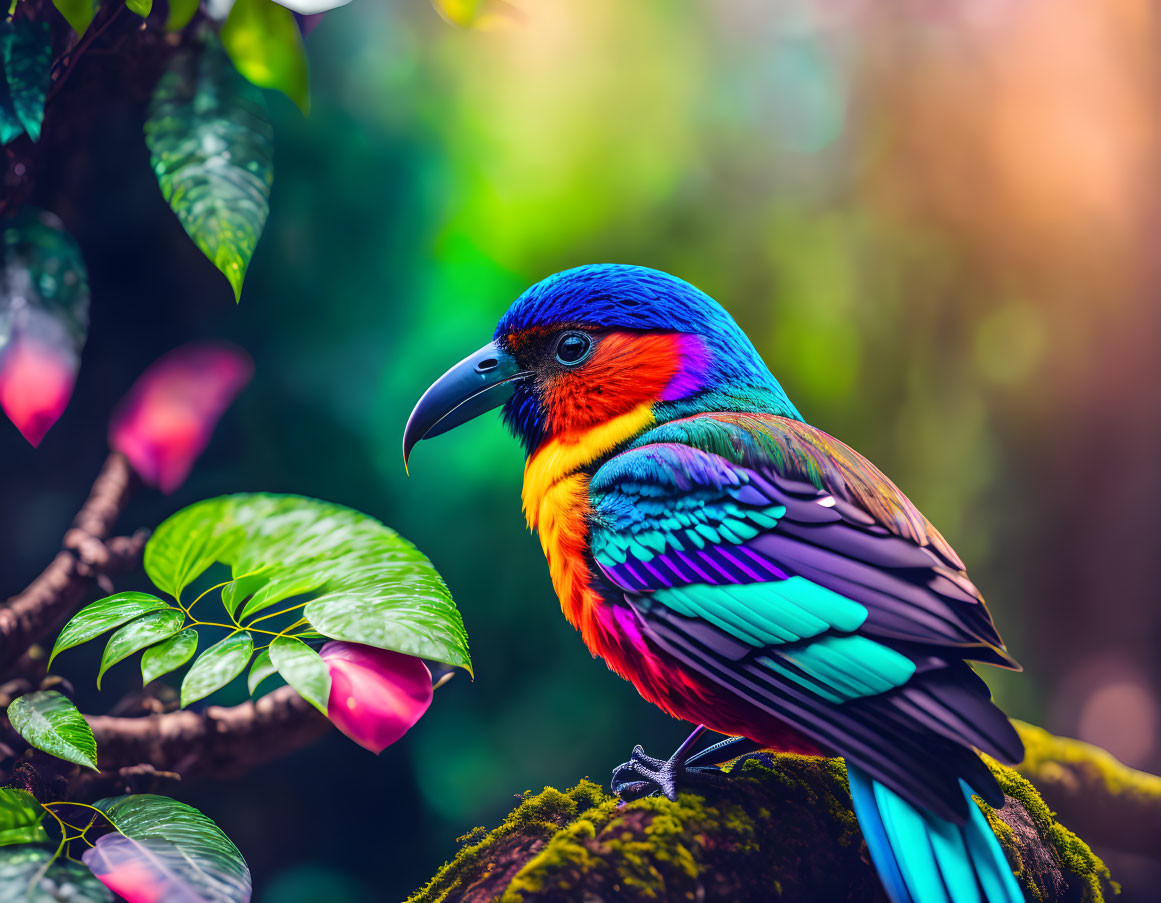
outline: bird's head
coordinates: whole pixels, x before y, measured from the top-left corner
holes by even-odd
[[[454,366],[430,387],[413,410],[404,433],[404,458],[420,439],[433,437],[503,404],[504,420],[532,454],[547,439],[584,432],[647,405],[654,423],[707,410],[756,411],[801,418],[744,333],[717,302],[687,282],[663,272],[638,266],[604,264],[584,266],[555,274],[526,290],[499,320],[492,342]]]

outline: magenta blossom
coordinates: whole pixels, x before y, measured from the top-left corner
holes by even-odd
[[[0,407],[5,411],[24,437],[35,447],[63,412],[72,394],[78,366],[77,354],[69,347],[57,346],[26,336],[15,336],[0,355]]]
[[[322,647],[320,655],[327,664],[331,679],[327,716],[340,731],[360,745],[377,754],[401,738],[424,714],[432,701],[433,690],[431,674],[423,662],[416,657],[365,645],[333,640]]]
[[[179,487],[208,443],[218,420],[251,377],[253,368],[249,357],[239,349],[223,344],[189,344],[170,352],[151,365],[138,379],[115,413],[110,429],[110,446],[125,455],[142,479],[169,494]]]

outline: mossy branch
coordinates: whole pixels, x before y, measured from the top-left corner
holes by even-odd
[[[1041,728],[1017,720],[1016,726],[1025,745],[1026,758],[1016,769],[1032,782],[1046,801],[1058,814],[1059,820],[1083,836],[1089,843],[1102,848],[1139,854],[1161,860],[1161,777],[1127,767],[1105,750],[1080,741],[1055,736]]]
[[[696,900],[741,903],[772,900],[803,901],[835,900],[887,903],[850,805],[845,766],[841,760],[759,752],[736,763],[730,780],[698,792],[682,792],[674,803],[655,796],[624,805],[588,780],[563,793],[551,788],[527,798],[495,830],[478,829],[463,839],[465,846],[408,903],[596,901]],[[1105,892],[1115,888],[1104,865],[1083,841],[1060,824],[1032,784],[1013,769],[991,764],[1008,798],[1003,810],[985,810],[1030,901],[1103,901]]]

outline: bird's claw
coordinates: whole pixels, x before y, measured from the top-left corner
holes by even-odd
[[[684,756],[675,755],[667,760],[647,756],[642,746],[636,745],[633,750],[630,759],[613,770],[610,785],[612,792],[624,801],[630,801],[655,793],[660,793],[671,801],[676,799],[678,781],[693,778],[706,778],[710,772],[718,772],[716,767],[692,767],[687,765]]]

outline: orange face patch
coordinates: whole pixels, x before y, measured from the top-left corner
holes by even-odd
[[[632,409],[645,402],[653,402],[660,398],[681,366],[680,336],[673,334],[646,334],[626,332],[611,332],[600,336],[590,358],[574,370],[565,370],[548,378],[540,390],[548,435],[586,430]]]

